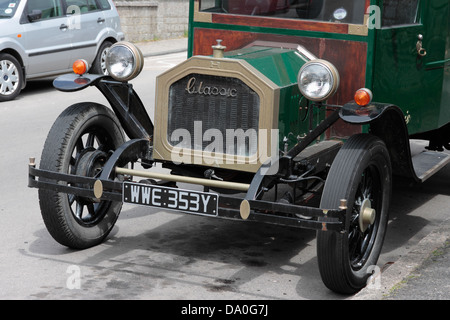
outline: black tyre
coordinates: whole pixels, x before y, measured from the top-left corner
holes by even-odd
[[[347,206],[345,232],[341,233],[324,231],[317,231],[317,251],[320,274],[325,285],[330,289],[338,293],[349,294],[355,293],[364,287],[376,264],[382,248],[388,220],[388,211],[392,186],[392,173],[389,154],[383,141],[373,136],[366,134],[358,134],[350,138],[344,145],[336,157],[331,167],[325,184],[321,202],[321,208],[338,208],[340,204],[340,199],[347,199]]]
[[[110,47],[112,46],[112,42],[108,41],[104,41],[106,42],[103,42],[95,58],[92,66],[89,72],[93,74],[99,74],[108,75],[108,72],[106,66],[106,57]]]
[[[93,103],[81,103],[70,106],[57,118],[48,135],[43,150],[40,163],[40,169],[93,177],[100,173],[105,163],[114,150],[124,143],[125,139],[119,122],[112,111],[104,106]],[[72,248],[81,249],[87,248],[101,243],[113,228],[121,209],[122,202],[101,201],[43,189],[39,189],[39,200],[42,216],[45,224],[52,237],[61,244]]]
[[[11,55],[4,53],[0,53],[0,102],[5,101],[13,100],[18,96],[22,89],[24,81],[22,69],[21,65],[17,59]]]

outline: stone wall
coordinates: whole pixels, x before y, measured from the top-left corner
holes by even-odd
[[[188,26],[189,0],[164,0],[156,1],[131,0],[127,1],[114,1],[120,16],[122,28],[127,41],[135,42],[144,41],[166,39],[182,37],[187,35]]]

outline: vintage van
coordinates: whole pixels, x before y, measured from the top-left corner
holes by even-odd
[[[129,81],[139,74],[144,60],[138,49],[130,43],[119,42],[110,49],[107,61],[110,76],[87,74],[82,64],[76,73],[55,79],[54,86],[61,91],[74,91],[95,85],[110,103],[109,107],[85,101],[68,107],[51,128],[37,169],[34,159],[29,166],[29,186],[38,188],[42,216],[51,235],[61,244],[75,248],[86,248],[103,242],[116,222],[123,202],[212,217],[261,222],[317,230],[318,265],[324,284],[333,291],[352,294],[364,287],[378,259],[386,232],[393,179],[400,176],[421,184],[450,161],[450,5],[449,0],[337,0],[245,1],[217,0],[191,0],[188,59],[157,78],[155,115],[150,116]],[[410,145],[419,139],[427,142],[427,148],[413,153]],[[171,171],[165,174],[155,169],[155,163]]]

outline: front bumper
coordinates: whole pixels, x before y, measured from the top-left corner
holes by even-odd
[[[216,217],[237,220],[244,220],[316,230],[341,232],[345,230],[345,220],[346,206],[338,209],[325,209],[275,202],[258,200],[220,194],[218,202],[218,208]],[[123,201],[123,182],[107,179],[86,177],[43,170],[36,168],[34,161],[30,161],[28,175],[28,187],[46,189],[62,193],[71,194],[92,199],[96,201]],[[213,181],[207,179],[197,179],[196,184],[206,183]],[[175,181],[181,176],[167,175],[165,177]],[[140,175],[140,171],[132,170],[135,176]],[[246,184],[236,184],[236,186],[245,188]],[[119,172],[121,168],[117,168]]]

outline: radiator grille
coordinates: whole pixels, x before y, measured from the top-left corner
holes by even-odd
[[[260,109],[260,99],[257,93],[242,81],[236,78],[197,74],[190,74],[171,85],[169,92],[168,123],[168,140],[171,145],[184,148],[244,156],[249,156],[257,153],[258,141],[258,125]],[[215,141],[219,138],[223,141]]]

